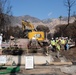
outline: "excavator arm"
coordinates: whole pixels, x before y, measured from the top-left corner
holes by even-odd
[[[29,27],[33,32],[34,28],[34,25],[27,21],[22,20],[22,29],[25,30],[26,26]]]

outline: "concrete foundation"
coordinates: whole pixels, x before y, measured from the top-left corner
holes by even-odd
[[[65,62],[67,61],[63,62],[62,61],[60,62],[54,62],[54,60],[52,56],[51,55],[47,56],[40,56],[32,55],[34,60],[34,65],[37,65],[48,64],[46,63],[56,65],[61,65],[65,64],[72,65],[72,62]],[[5,65],[13,65],[14,62],[16,66],[18,64],[25,65],[26,64],[25,61],[26,63],[25,58],[26,56],[27,58],[27,55],[17,56],[7,55],[3,55],[6,56],[6,61]]]
[[[25,62],[26,62],[25,59],[26,56],[25,55],[22,55],[22,56],[12,56],[12,55],[4,55],[4,56],[6,56],[6,62],[5,65],[12,65],[14,61],[17,66],[17,64],[21,64],[21,65],[27,64]],[[49,63],[53,61],[53,59],[52,56],[33,56],[34,59],[34,64],[46,64],[47,62]],[[3,56],[3,55],[2,55]]]

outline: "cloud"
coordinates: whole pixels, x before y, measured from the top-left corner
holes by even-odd
[[[48,16],[51,16],[52,14],[52,12],[50,12],[49,11]]]

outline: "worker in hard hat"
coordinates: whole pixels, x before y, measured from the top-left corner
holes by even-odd
[[[35,36],[33,38],[32,36],[31,43],[31,47],[33,48],[37,48],[38,44],[38,41]]]
[[[57,55],[56,55],[59,59],[61,47],[60,46],[60,40],[56,42],[56,49]]]
[[[66,41],[62,36],[61,41],[61,49],[64,50],[65,50],[65,47]]]
[[[56,47],[55,45],[56,43],[53,37],[51,40],[52,49],[53,47],[52,51],[55,51]]]
[[[59,41],[58,37],[55,39],[56,43]]]
[[[11,34],[10,39],[10,45],[11,47],[14,46],[14,39],[15,39]]]
[[[69,48],[68,39],[66,38],[65,50],[69,50]]]

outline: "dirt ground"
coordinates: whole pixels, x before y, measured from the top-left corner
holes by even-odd
[[[27,74],[42,75],[69,75],[69,74],[61,72],[62,71],[58,68],[52,68],[48,66],[40,66],[42,67],[38,66],[40,67],[35,67],[35,68],[30,70],[22,69],[21,69],[20,73]]]
[[[72,47],[74,48],[70,48],[69,50],[65,51],[61,51],[61,55],[65,56],[68,60],[76,62],[76,47]]]

